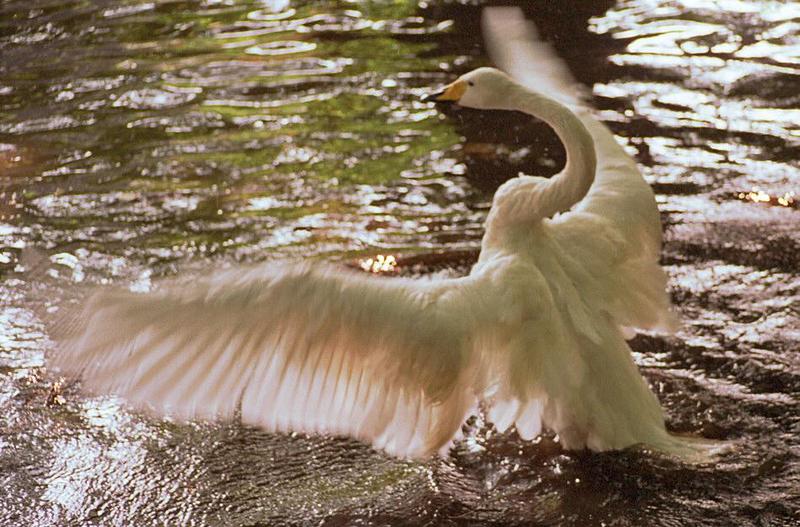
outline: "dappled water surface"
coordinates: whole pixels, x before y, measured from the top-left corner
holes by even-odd
[[[465,272],[472,261],[494,187],[520,172],[550,175],[563,163],[563,153],[548,129],[517,116],[436,109],[419,95],[461,72],[486,63],[478,23],[482,2],[344,1],[67,2],[11,0],[0,6],[0,525],[779,525],[795,525],[800,515],[800,214],[798,204],[800,129],[800,3],[766,1],[654,0],[587,2],[563,10],[550,2],[519,2],[582,81],[593,88],[599,113],[629,147],[656,191],[665,226],[665,259],[673,298],[686,323],[676,336],[639,335],[632,343],[637,361],[664,404],[670,430],[732,441],[735,447],[714,465],[689,466],[645,452],[593,454],[563,452],[550,436],[528,445],[512,434],[496,435],[476,418],[449,458],[422,463],[398,462],[353,441],[268,434],[232,423],[176,423],[137,414],[116,399],[83,395],[74,379],[62,379],[45,367],[45,354],[57,354],[36,314],[79,297],[86,284],[123,284],[145,292],[162,276],[187,276],[241,263],[300,257],[351,262],[387,253],[396,256],[402,273]]]

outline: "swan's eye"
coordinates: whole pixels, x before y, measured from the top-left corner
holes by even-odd
[[[466,83],[470,86],[475,86],[475,85],[474,81],[469,81]]]

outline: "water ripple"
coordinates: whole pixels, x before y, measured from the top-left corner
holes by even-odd
[[[40,321],[82,301],[90,287],[121,287],[145,293],[166,276],[192,278],[215,269],[288,257],[377,263],[393,275],[462,274],[473,262],[491,196],[498,183],[523,171],[545,175],[559,171],[564,154],[546,129],[518,116],[447,110],[445,116],[418,97],[462,71],[484,64],[478,26],[482,1],[189,0],[178,2],[11,0],[0,4],[0,284],[0,473],[4,481],[0,525],[251,525],[262,524],[331,525],[714,524],[789,524],[797,514],[798,452],[796,410],[800,375],[795,352],[800,341],[800,240],[798,236],[798,29],[800,10],[796,1],[630,0],[578,3],[566,11],[555,3],[520,3],[585,82],[593,84],[602,115],[637,159],[656,192],[667,230],[664,258],[674,300],[687,324],[674,338],[640,335],[631,342],[638,362],[666,408],[667,425],[675,431],[738,441],[737,452],[711,467],[689,467],[645,453],[566,454],[551,435],[527,444],[512,433],[498,434],[478,417],[464,429],[465,439],[447,459],[416,463],[391,460],[351,440],[268,434],[233,423],[184,423],[152,418],[112,398],[90,396],[45,367],[45,354],[54,352]]]

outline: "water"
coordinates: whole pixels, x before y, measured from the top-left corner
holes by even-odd
[[[447,459],[418,464],[393,460],[350,440],[274,435],[228,423],[175,423],[129,411],[120,400],[83,395],[74,379],[60,379],[45,367],[45,353],[55,353],[33,311],[42,301],[57,304],[75,296],[85,284],[125,284],[146,291],[158,277],[193,273],[249,262],[296,257],[352,262],[382,254],[395,255],[401,273],[465,272],[475,255],[489,201],[496,185],[519,172],[552,175],[563,163],[563,152],[550,131],[521,117],[466,111],[440,112],[418,98],[427,89],[486,62],[478,25],[481,2],[288,1],[72,2],[6,0],[0,4],[0,511],[0,525],[795,525],[800,517],[800,247],[798,197],[800,138],[800,3],[775,1],[643,0],[581,2],[579,7],[521,2],[581,81],[593,87],[600,114],[628,146],[656,191],[665,226],[664,262],[685,327],[673,338],[641,335],[632,342],[639,364],[665,406],[669,429],[733,441],[736,448],[713,465],[692,467],[640,451],[602,454],[566,453],[548,436],[528,445],[512,434],[495,435],[477,419],[469,424],[466,438]],[[21,260],[23,248],[35,248],[50,258],[44,269]]]

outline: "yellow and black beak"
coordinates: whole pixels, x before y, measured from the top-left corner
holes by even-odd
[[[456,80],[456,81],[444,87],[441,91],[427,95],[422,100],[427,101],[444,102],[447,101],[458,102],[465,92],[468,84],[462,80]]]

